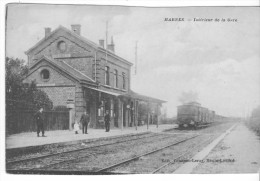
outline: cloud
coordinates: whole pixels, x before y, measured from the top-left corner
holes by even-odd
[[[178,100],[183,104],[191,102],[198,102],[198,93],[193,91],[188,91],[190,92],[182,92],[182,93],[179,98]]]
[[[135,44],[138,40],[138,60],[137,75],[132,75],[132,89],[146,95],[160,98],[168,101],[166,105],[170,116],[176,114],[176,107],[179,103],[178,98],[183,92],[193,91],[198,93],[202,105],[211,108],[224,115],[242,115],[246,105],[253,107],[260,101],[259,91],[260,44],[259,40],[260,32],[260,15],[259,8],[230,7],[208,8],[189,7],[183,8],[153,8],[109,6],[67,6],[55,5],[51,6],[45,5],[19,5],[9,5],[7,24],[7,56],[11,56],[26,59],[24,52],[35,44],[38,40],[44,36],[44,27],[56,28],[60,25],[70,28],[71,23],[82,23],[82,35],[96,43],[101,38],[105,39],[106,23],[108,19],[108,30],[109,38],[114,35],[115,48],[118,55],[134,63],[135,57]],[[238,18],[238,23],[219,23],[169,22],[164,21],[164,17],[203,18]]]
[[[192,91],[198,93],[202,105],[211,109],[216,110],[219,114],[228,115],[226,116],[235,115],[243,116],[246,104],[252,108],[259,104],[260,96],[259,97],[260,87],[260,69],[259,71],[260,64],[259,57],[255,56],[256,57],[250,57],[241,62],[241,61],[230,59],[212,64],[184,65],[173,65],[166,67],[159,67],[155,69],[151,69],[144,75],[140,78],[134,80],[133,88],[138,87],[138,91],[142,91],[149,95],[159,97],[168,101],[168,104],[170,115],[176,114],[176,106],[179,104],[178,99],[182,94],[184,92]],[[145,82],[141,80],[146,80]]]

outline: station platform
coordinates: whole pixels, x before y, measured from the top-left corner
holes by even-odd
[[[109,130],[111,131],[106,133],[104,129],[97,129],[89,128],[88,130],[88,134],[82,134],[81,130],[80,129],[79,134],[75,134],[75,132],[73,131],[66,130],[46,131],[45,134],[48,137],[37,137],[37,136],[36,132],[30,132],[15,134],[6,137],[6,149],[18,148],[42,145],[56,143],[74,141],[92,139],[102,138],[107,137],[118,136],[122,135],[140,133],[149,131],[152,132],[161,132],[165,130],[172,129],[176,126],[172,124],[163,124],[158,126],[156,125],[149,125],[149,127],[147,130],[147,125],[142,126],[138,126],[136,131],[136,127],[132,127],[121,129],[116,128]]]

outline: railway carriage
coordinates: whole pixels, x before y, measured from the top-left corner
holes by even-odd
[[[215,113],[214,111],[207,109],[209,108],[202,107],[200,103],[196,102],[191,102],[184,104],[177,107],[177,123],[179,126],[179,128],[186,128],[191,127],[196,128],[200,126],[206,125],[213,122],[214,121]]]

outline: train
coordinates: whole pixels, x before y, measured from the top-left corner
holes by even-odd
[[[215,121],[215,117],[216,117],[215,111],[209,109],[201,106],[201,104],[197,102],[191,102],[178,106],[177,107],[177,123],[180,129],[181,128],[196,128],[205,126],[210,124]]]

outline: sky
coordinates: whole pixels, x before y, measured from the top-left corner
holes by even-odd
[[[49,26],[53,30],[61,25],[70,29],[70,24],[81,24],[81,35],[97,44],[99,39],[105,39],[106,21],[108,22],[108,36],[109,44],[112,35],[114,41],[116,54],[135,64],[135,48],[137,41],[137,75],[132,71],[131,79],[131,89],[139,93],[168,101],[163,106],[169,117],[176,115],[176,106],[180,105],[184,95],[191,95],[191,100],[200,102],[203,106],[213,110],[218,114],[226,116],[245,116],[260,103],[260,14],[259,7],[202,7],[156,8],[111,6],[43,5],[12,4],[8,6],[6,34],[6,56],[28,60],[24,52],[44,37],[44,28]],[[214,22],[194,21],[194,18],[212,18]],[[186,21],[165,21],[165,18],[184,18]],[[227,22],[228,18],[237,20],[237,22]],[[221,21],[215,22],[216,17]],[[222,19],[227,20],[222,23]],[[135,69],[135,65],[131,69]]]

